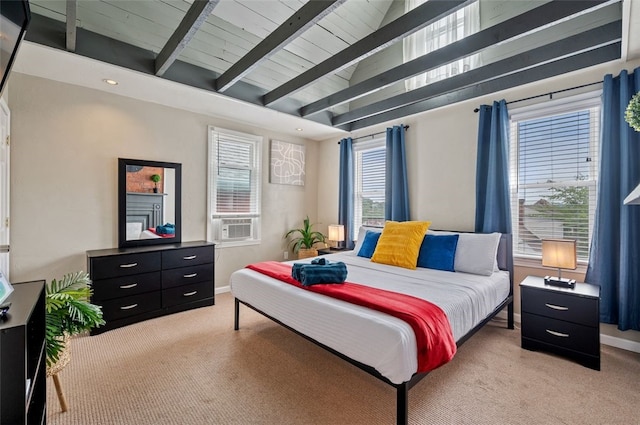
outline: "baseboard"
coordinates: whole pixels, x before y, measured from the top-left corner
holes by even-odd
[[[621,338],[608,335],[601,334],[600,339],[601,343],[607,345],[626,350],[638,353],[640,353],[640,342],[633,341]]]
[[[215,290],[215,295],[220,294],[228,292],[230,292],[230,286],[228,285],[226,286],[220,287],[216,287]]]
[[[608,335],[600,334],[600,343],[606,345],[638,353],[640,353],[640,342],[638,342]],[[495,317],[501,320],[507,321],[507,312],[504,310],[499,313]],[[514,321],[517,323],[521,323],[521,314],[514,314]]]

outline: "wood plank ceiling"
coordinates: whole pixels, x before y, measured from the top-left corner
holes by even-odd
[[[620,58],[622,31],[622,1],[567,0],[512,2],[505,0],[480,0],[480,31],[459,41],[406,63],[402,63],[402,38],[469,4],[473,0],[431,0],[404,14],[404,1],[377,0],[31,0],[32,21],[26,35],[27,40],[207,90],[346,130],[355,130],[448,104]],[[404,90],[403,80],[439,66],[479,52],[484,56],[480,67],[411,91]],[[396,58],[393,64],[386,58]]]

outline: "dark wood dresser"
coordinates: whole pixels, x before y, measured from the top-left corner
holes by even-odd
[[[600,286],[583,283],[577,283],[574,288],[561,288],[544,284],[544,278],[529,276],[520,284],[521,294],[521,316],[522,336],[521,343],[523,348],[531,350],[544,350],[570,358],[589,368],[600,370],[599,298],[600,294]]]
[[[13,284],[14,291],[7,300],[11,305],[6,319],[0,322],[0,424],[22,424],[26,425],[46,423],[46,365],[45,342],[45,281],[34,281],[25,283]]]
[[[215,245],[209,242],[199,241],[155,246],[93,250],[87,251],[88,270],[93,283],[92,303],[101,305],[106,325],[92,330],[92,335],[140,321],[168,314],[214,304],[214,265]]]

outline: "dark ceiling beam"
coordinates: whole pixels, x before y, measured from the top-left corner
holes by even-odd
[[[369,117],[352,123],[336,127],[344,130],[351,131],[416,114],[444,106],[487,95],[511,88],[600,64],[620,59],[621,42],[614,43],[532,68],[476,84],[465,88],[380,114]]]
[[[215,80],[215,89],[221,93],[249,73],[262,62],[268,59],[290,42],[333,11],[347,0],[316,0],[309,1],[239,60],[235,63],[219,77]]]
[[[314,102],[302,107],[300,112],[303,117],[316,113],[358,98],[394,83],[415,76],[474,53],[491,46],[566,17],[606,2],[608,0],[588,1],[568,1],[554,0],[481,31],[468,36],[463,39],[403,64]]]
[[[343,50],[266,94],[263,99],[263,105],[269,105],[286,96],[293,94],[311,84],[322,77],[332,72],[339,70],[365,58],[379,51],[436,21],[458,10],[473,0],[458,0],[436,1],[431,0],[424,3]]]
[[[530,50],[460,74],[456,76],[441,80],[396,96],[335,116],[332,122],[333,126],[338,126],[428,99],[504,75],[523,70],[586,50],[620,41],[620,37],[623,21],[619,20],[543,46]]]
[[[77,0],[66,0],[66,38],[65,36],[66,43],[66,50],[71,52],[75,52],[76,48],[77,27],[76,23],[77,15]]]
[[[160,52],[155,61],[155,74],[161,77],[176,59],[205,21],[219,2],[221,0],[195,0],[186,13],[179,25]]]

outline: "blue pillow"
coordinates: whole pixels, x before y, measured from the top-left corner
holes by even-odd
[[[454,263],[455,255],[459,234],[438,236],[427,234],[424,238],[421,246],[418,258],[417,267],[421,267],[447,271],[454,271]]]
[[[379,239],[382,233],[378,232],[367,231],[365,235],[363,243],[357,255],[363,257],[368,258],[372,257],[377,245]]]

